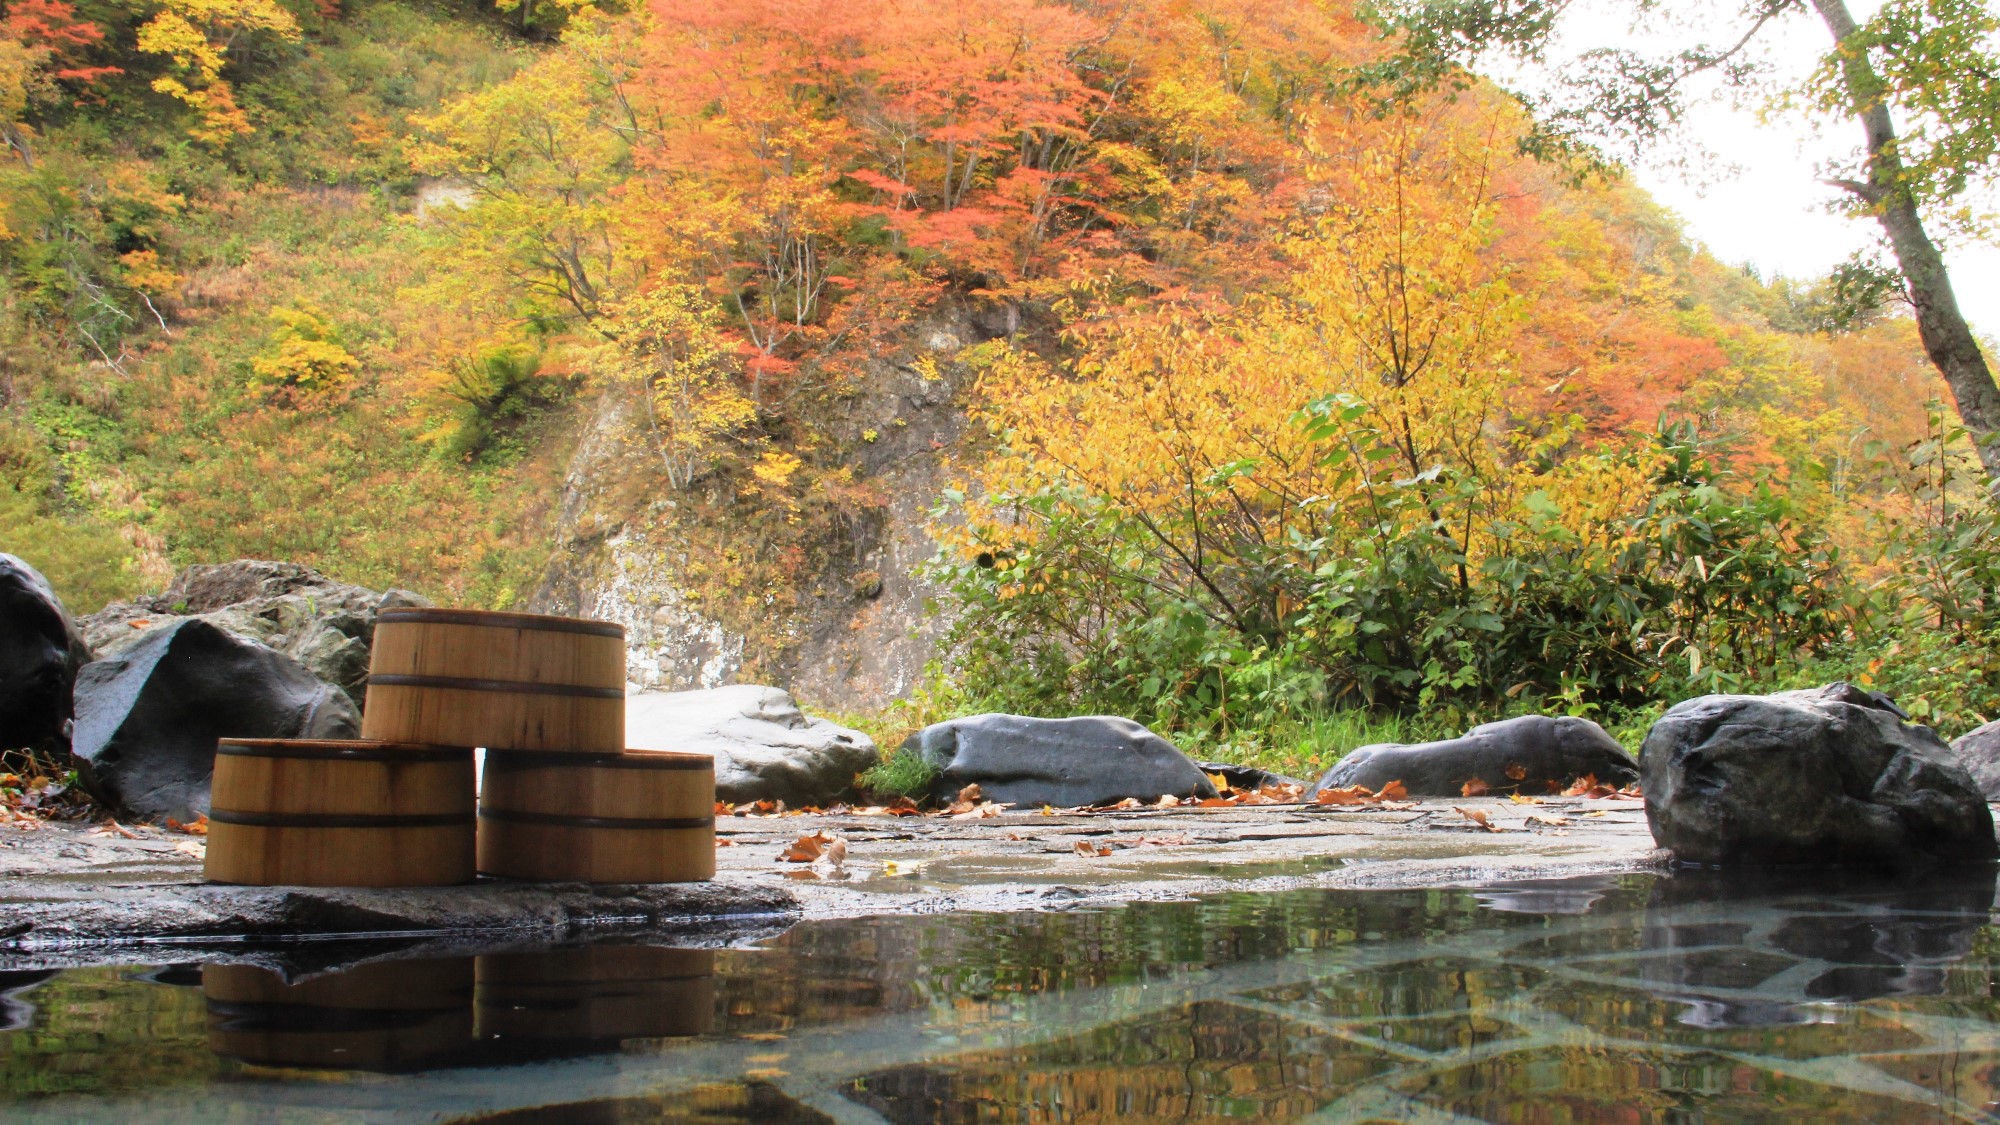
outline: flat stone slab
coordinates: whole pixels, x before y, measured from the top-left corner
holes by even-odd
[[[102,828],[45,824],[29,829],[0,825],[0,965],[20,955],[69,948],[151,944],[208,945],[283,940],[478,933],[557,941],[602,934],[684,935],[790,921],[800,914],[796,898],[785,886],[732,883],[593,885],[484,880],[458,887],[372,889],[229,886],[200,882],[201,845],[197,838],[146,828]]]
[[[463,887],[383,890],[227,887],[200,882],[201,839],[153,828],[0,823],[0,960],[56,950],[168,943],[204,946],[343,937],[478,933],[557,941],[617,933],[702,943],[797,919],[954,911],[1044,910],[1235,891],[1275,891],[1306,887],[1456,886],[1643,870],[1662,864],[1637,800],[1542,798],[1533,803],[1477,798],[1419,802],[1400,808],[1283,805],[1154,809],[1049,815],[1029,810],[973,819],[836,815],[730,816],[718,820],[718,876],[712,883],[633,886],[538,884],[491,880]],[[842,866],[790,863],[780,857],[792,841],[818,832],[841,838],[848,846]]]

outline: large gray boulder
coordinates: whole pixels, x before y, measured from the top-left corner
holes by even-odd
[[[1411,796],[1461,796],[1468,781],[1480,780],[1494,792],[1548,793],[1588,775],[1619,788],[1639,778],[1638,762],[1614,739],[1593,721],[1574,717],[1524,716],[1477,726],[1460,738],[1419,744],[1375,744],[1354,749],[1326,773],[1307,795],[1309,800],[1323,790],[1362,785],[1374,791],[1399,780]]]
[[[877,747],[867,736],[824,719],[806,717],[785,690],[760,685],[736,685],[706,690],[633,694],[626,699],[627,745],[632,748],[693,752],[715,756],[717,799],[734,803],[779,799],[792,807],[826,805],[853,791],[855,776],[879,762]]]
[[[1949,743],[1955,761],[1973,777],[1988,802],[2000,801],[2000,720],[1981,726]]]
[[[203,620],[188,619],[154,630],[117,656],[85,665],[76,679],[76,719],[72,750],[83,766],[88,783],[101,798],[137,816],[187,819],[206,813],[217,740],[223,737],[341,739],[358,737],[358,712],[343,692],[319,680],[297,662],[273,650],[227,633]]]
[[[83,634],[100,659],[120,655],[155,631],[195,617],[237,637],[273,649],[297,661],[318,678],[341,689],[357,707],[363,703],[375,620],[382,609],[433,604],[427,599],[403,589],[383,592],[337,582],[300,564],[259,560],[238,560],[230,563],[193,565],[180,572],[163,593],[108,607],[81,620]]]
[[[1004,714],[985,714],[934,724],[912,735],[906,744],[940,772],[935,795],[946,800],[969,784],[978,784],[984,799],[1026,807],[1073,807],[1113,803],[1129,798],[1152,802],[1164,796],[1208,798],[1217,795],[1214,787],[1198,766],[1172,744],[1130,719],[1102,716],[1047,719]]]
[[[1648,822],[1656,842],[1684,862],[1732,865],[1789,864],[1897,867],[1991,863],[1999,854],[1991,812],[1973,777],[1952,761],[1950,749],[1927,727],[1906,723],[1886,700],[1845,683],[1766,696],[1716,695],[1689,700],[1670,709],[1649,732],[1640,755]]]
[[[68,738],[73,683],[78,669],[90,659],[88,647],[45,577],[26,562],[10,554],[0,553],[0,750],[59,745]]]

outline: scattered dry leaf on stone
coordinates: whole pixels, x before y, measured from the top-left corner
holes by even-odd
[[[1519,793],[1515,793],[1509,795],[1509,800],[1515,803],[1522,804],[1534,805],[1539,803],[1537,798],[1523,795]]]
[[[1568,818],[1558,815],[1531,814],[1526,819],[1527,824],[1556,828],[1565,827],[1572,823]]]
[[[1092,857],[1110,856],[1113,850],[1108,844],[1100,844],[1087,840],[1079,840],[1072,846],[1075,853],[1081,856]]]
[[[1511,780],[1517,783],[1525,779],[1527,772],[1525,766],[1518,764],[1509,764],[1504,771],[1505,775]]]
[[[206,836],[209,830],[208,823],[208,817],[204,814],[200,814],[193,822],[183,823],[172,818],[167,818],[166,825],[169,829],[191,835]]]
[[[1454,806],[1454,811],[1484,830],[1497,833],[1507,831],[1504,828],[1492,822],[1488,814],[1480,810],[1471,810]]]
[[[1136,798],[1128,797],[1109,807],[1117,810],[1134,809],[1142,807],[1142,802]]]
[[[1156,807],[1165,808],[1177,807],[1181,803],[1181,799],[1174,795],[1168,794],[1162,796],[1157,803]]]
[[[1461,789],[1461,795],[1465,797],[1475,797],[1487,794],[1491,788],[1484,780],[1476,777],[1464,783]]]
[[[802,835],[792,842],[780,856],[781,862],[810,863],[819,858],[826,850],[828,845],[834,842],[834,838],[823,831],[817,831],[810,834]]]
[[[959,820],[992,818],[1001,815],[1010,805],[987,801],[973,807],[967,807],[962,810],[951,813],[951,819]],[[960,809],[959,805],[954,805],[953,809]]]
[[[103,824],[89,832],[89,836],[107,836],[116,835],[128,839],[140,839],[141,837],[113,820],[107,820]]]
[[[1407,790],[1401,781],[1391,781],[1383,786],[1380,791],[1371,791],[1365,786],[1358,784],[1339,789],[1323,790],[1315,796],[1315,803],[1324,806],[1378,806],[1386,808],[1395,807],[1412,807],[1399,802],[1401,798],[1407,797]]]

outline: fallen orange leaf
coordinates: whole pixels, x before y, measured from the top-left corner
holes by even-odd
[[[1486,812],[1478,810],[1469,810],[1454,806],[1454,811],[1483,829],[1490,832],[1504,832],[1505,829],[1492,822]]]
[[[1476,777],[1464,783],[1461,790],[1461,795],[1465,797],[1473,797],[1485,795],[1492,788],[1482,779]]]
[[[1073,848],[1076,854],[1088,857],[1099,857],[1111,855],[1113,849],[1108,845],[1100,845],[1087,840],[1079,840],[1074,843]]]
[[[1516,782],[1520,782],[1526,777],[1527,771],[1525,767],[1519,764],[1511,764],[1503,770],[1508,778]]]
[[[782,862],[809,863],[818,859],[834,841],[832,837],[820,830],[810,834],[802,835],[792,842],[779,857]]]

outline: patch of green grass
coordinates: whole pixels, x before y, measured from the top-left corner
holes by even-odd
[[[1197,759],[1253,766],[1313,782],[1354,748],[1377,743],[1413,743],[1451,737],[1464,732],[1416,717],[1357,709],[1340,709],[1286,721],[1258,731],[1233,730],[1223,739],[1198,738],[1181,742],[1182,749]]]
[[[858,781],[863,790],[885,797],[903,796],[920,802],[928,798],[940,772],[935,766],[928,762],[913,748],[899,747],[875,766],[859,776]]]

